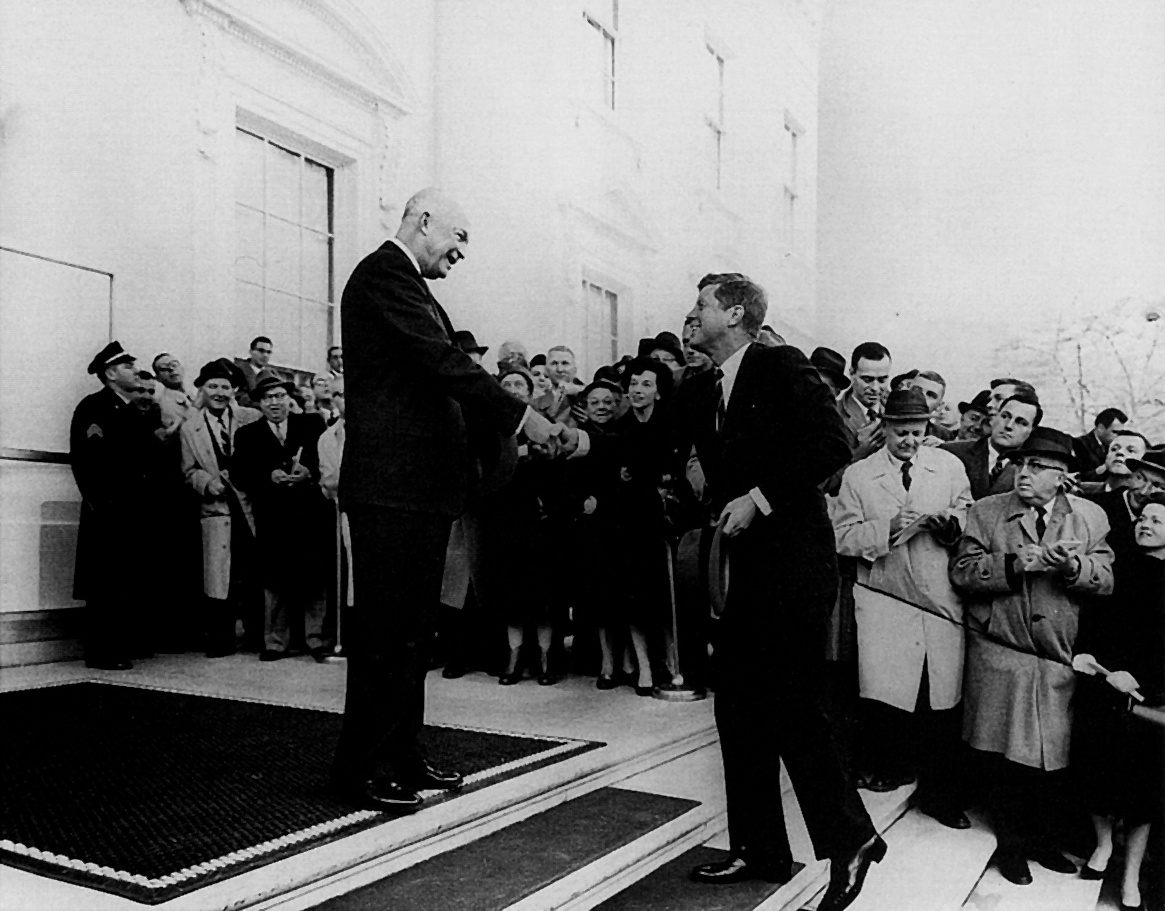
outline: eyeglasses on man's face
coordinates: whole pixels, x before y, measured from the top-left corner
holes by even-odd
[[[1032,459],[1017,459],[1013,461],[1016,466],[1018,472],[1022,472],[1026,470],[1030,473],[1037,474],[1053,471],[1066,471],[1065,467],[1061,465],[1045,463]]]

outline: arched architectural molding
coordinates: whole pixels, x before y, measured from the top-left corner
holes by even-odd
[[[412,113],[417,107],[417,96],[396,54],[374,24],[348,0],[278,0],[273,6],[282,8],[279,15],[256,18],[253,11],[237,0],[182,0],[183,5],[191,15],[212,23],[223,32],[256,48],[371,109],[389,110],[396,116]]]

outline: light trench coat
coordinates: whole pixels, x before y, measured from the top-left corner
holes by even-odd
[[[1075,578],[1052,573],[1007,573],[1008,560],[1022,545],[1037,543],[1035,516],[1014,492],[988,496],[973,504],[950,576],[967,601],[969,626],[1022,650],[1018,651],[977,635],[970,636],[965,686],[964,739],[975,749],[1002,754],[1011,761],[1052,772],[1068,765],[1075,675],[1071,665],[1081,606],[1086,597],[1112,594],[1112,551],[1105,539],[1110,524],[1101,506],[1062,492],[1055,497],[1040,544],[1079,540],[1080,572]],[[1102,602],[1088,608],[1104,610]]]
[[[927,669],[929,705],[935,710],[955,708],[961,697],[964,654],[963,609],[948,576],[949,548],[926,530],[891,548],[890,521],[906,504],[921,513],[956,519],[961,529],[972,500],[966,471],[957,457],[934,447],[921,446],[912,462],[910,492],[903,487],[900,462],[884,448],[846,469],[832,514],[838,554],[859,558],[857,584],[854,589],[860,695],[913,713],[917,703],[924,661]]]
[[[206,424],[204,408],[200,407],[191,412],[180,428],[182,470],[187,484],[199,495],[203,553],[203,588],[205,596],[221,600],[228,597],[231,572],[231,497],[236,499],[239,511],[253,536],[256,530],[250,501],[245,492],[231,484],[228,471],[226,476],[220,471],[209,429]],[[232,447],[237,429],[260,418],[261,412],[232,402],[228,406],[231,412],[230,428]],[[221,478],[229,488],[217,497],[207,495],[207,487],[215,478]]]

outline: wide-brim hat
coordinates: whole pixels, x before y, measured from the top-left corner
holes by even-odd
[[[200,388],[208,381],[212,379],[224,379],[237,389],[245,386],[246,380],[242,370],[228,358],[218,358],[203,365],[197,377],[193,382],[195,388]]]
[[[1076,466],[1072,436],[1054,428],[1039,426],[1033,429],[1026,442],[1016,449],[1003,454],[1011,460],[1032,456],[1041,456],[1050,457],[1066,463],[1068,470],[1074,470]]]
[[[978,411],[984,414],[989,414],[988,404],[991,396],[990,390],[981,390],[974,396],[970,402],[959,402],[958,409],[960,416],[971,410]]]
[[[903,421],[928,420],[931,416],[931,409],[922,391],[916,388],[909,388],[891,391],[887,397],[881,418],[885,421]]]
[[[1128,468],[1132,471],[1136,471],[1146,469],[1161,473],[1165,473],[1165,448],[1160,448],[1147,451],[1141,459],[1127,459],[1125,463]]]
[[[469,330],[459,330],[454,332],[452,340],[454,344],[461,350],[466,353],[475,353],[484,354],[489,350],[488,346],[479,345],[473,332]]]
[[[295,384],[270,368],[264,368],[258,374],[249,396],[253,401],[257,402],[270,390],[281,386],[289,395],[295,395],[297,392]]]
[[[94,357],[86,369],[89,375],[101,375],[106,368],[123,363],[131,363],[137,360],[134,356],[125,351],[119,341],[113,340],[101,349]]]
[[[826,347],[816,347],[810,356],[810,363],[820,372],[830,377],[839,390],[844,390],[849,388],[851,381],[846,373],[846,359],[838,352]]]
[[[647,357],[657,350],[663,350],[669,353],[680,363],[684,363],[684,354],[679,338],[673,333],[665,331],[658,333],[655,337],[641,339],[638,344],[637,357]]]

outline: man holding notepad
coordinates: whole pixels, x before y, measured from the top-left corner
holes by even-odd
[[[889,791],[911,781],[914,767],[921,771],[917,797],[920,809],[952,828],[968,828],[958,781],[959,707],[962,691],[964,643],[961,604],[946,573],[949,551],[958,540],[972,498],[969,481],[960,459],[948,452],[925,444],[931,408],[921,390],[910,388],[889,393],[882,417],[885,446],[845,469],[833,518],[838,553],[858,559],[858,573],[854,592],[865,772],[860,785],[874,791]]]
[[[1106,540],[1109,523],[1100,506],[1065,492],[1066,474],[1076,466],[1069,434],[1041,426],[1033,430],[1025,443],[1007,455],[1016,467],[1015,490],[985,497],[972,506],[950,573],[952,582],[965,598],[970,629],[964,687],[964,737],[983,759],[989,809],[998,840],[997,863],[1002,876],[1021,886],[1033,882],[1028,860],[1062,874],[1076,874],[1076,866],[1057,849],[1053,824],[1059,781],[1068,765],[1075,674],[1071,665],[1081,609],[1089,598],[1112,594],[1112,551]]]
[[[260,576],[264,589],[264,639],[260,660],[273,661],[287,656],[291,640],[291,615],[302,613],[305,645],[318,663],[327,657],[321,632],[326,607],[322,597],[322,567],[318,558],[322,550],[314,541],[324,526],[320,520],[324,504],[319,490],[318,439],[325,426],[319,415],[290,413],[290,397],[294,385],[268,368],[258,374],[250,396],[264,417],[237,430],[233,479],[249,494],[254,507]]]

